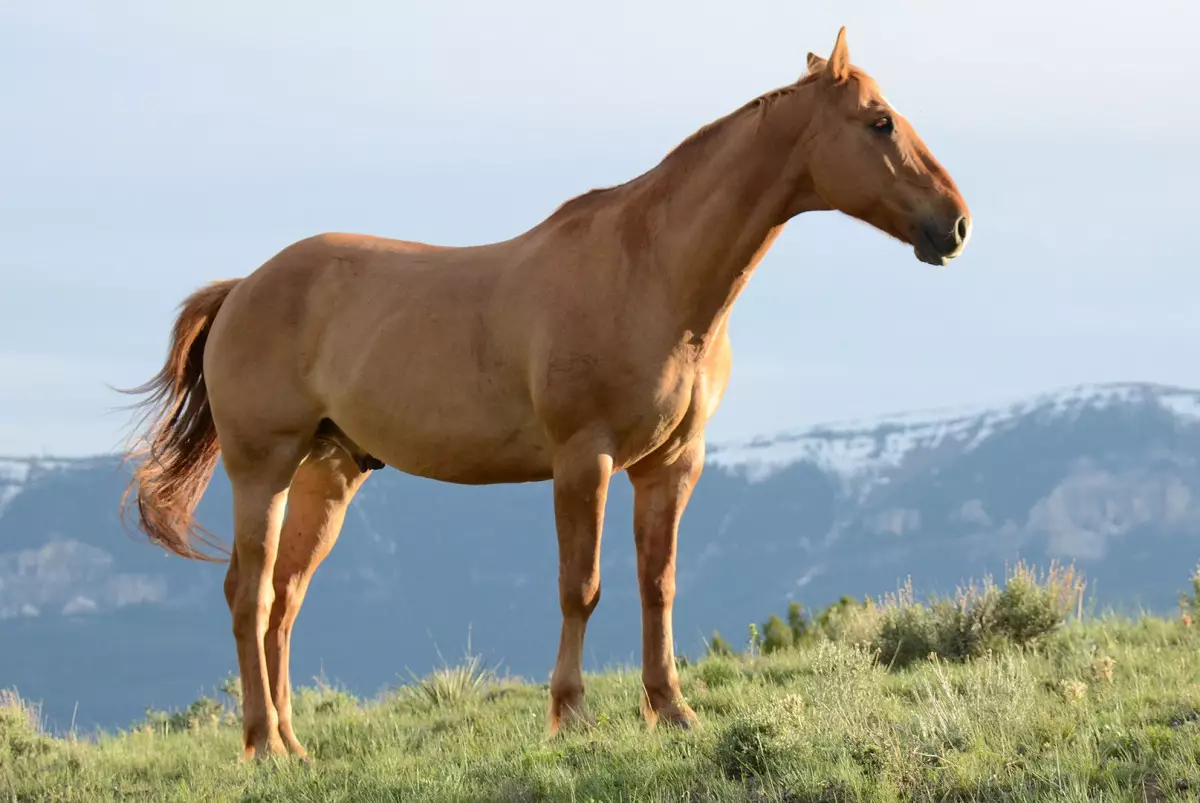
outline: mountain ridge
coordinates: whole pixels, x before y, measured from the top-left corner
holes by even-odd
[[[953,437],[974,424],[976,428],[968,448],[976,446],[998,426],[1034,412],[1052,410],[1058,414],[1077,413],[1082,407],[1101,407],[1114,402],[1155,402],[1179,415],[1200,421],[1200,390],[1149,382],[1078,383],[1000,403],[960,405],[909,410],[852,419],[828,421],[802,428],[793,428],[739,442],[717,442],[710,445],[709,452],[715,463],[728,466],[743,466],[764,461],[769,465],[787,465],[813,457],[794,447],[789,450],[788,445],[814,438],[841,438],[885,434],[914,429],[935,428],[939,437]],[[853,473],[854,467],[829,459],[824,466],[840,473]]]
[[[1116,381],[1071,384],[1038,393],[1015,396],[1006,401],[972,403],[900,410],[855,418],[826,420],[742,439],[710,440],[707,451],[709,462],[724,466],[753,462],[760,451],[811,437],[841,437],[872,434],[881,429],[906,429],[939,424],[948,428],[952,425],[992,418],[998,421],[1015,418],[1041,408],[1067,409],[1123,401],[1154,401],[1181,416],[1200,421],[1200,389],[1155,382]],[[27,471],[79,467],[119,460],[121,452],[113,452],[69,456],[0,454],[0,513],[5,504],[4,481],[16,477],[22,466]],[[805,459],[803,454],[790,458],[793,463]],[[985,430],[977,441],[991,433]]]

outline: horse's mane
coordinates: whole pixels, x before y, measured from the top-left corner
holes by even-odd
[[[807,73],[795,82],[760,94],[733,111],[702,126],[671,149],[657,165],[640,175],[620,184],[590,190],[563,202],[552,214],[549,219],[559,218],[570,213],[577,212],[596,201],[608,198],[613,193],[627,187],[634,182],[657,170],[667,163],[702,146],[717,132],[749,115],[764,114],[777,100],[792,94],[800,88],[813,82],[820,73]]]

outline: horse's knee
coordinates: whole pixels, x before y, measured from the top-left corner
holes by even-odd
[[[647,609],[660,610],[670,607],[674,603],[675,593],[675,580],[671,572],[661,571],[642,578],[639,583],[643,607]]]
[[[597,606],[601,595],[601,588],[599,575],[576,582],[564,582],[560,592],[560,600],[563,615],[567,617],[580,617],[586,619],[590,616]]]

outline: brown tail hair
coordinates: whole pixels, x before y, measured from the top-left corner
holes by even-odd
[[[194,511],[211,478],[220,450],[202,371],[203,355],[211,325],[225,299],[241,279],[214,282],[193,293],[182,303],[172,333],[168,356],[161,370],[146,384],[122,392],[150,395],[133,406],[145,410],[140,423],[147,425],[141,443],[130,451],[126,459],[142,457],[121,500],[121,517],[125,518],[130,495],[134,497],[139,525],[152,541],[182,557],[218,562],[225,562],[230,550],[194,521]],[[197,541],[223,554],[218,558],[194,548]]]

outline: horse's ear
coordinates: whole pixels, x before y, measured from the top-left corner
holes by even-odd
[[[850,60],[846,40],[846,29],[844,25],[839,31],[833,51],[826,64],[826,70],[835,81],[842,81],[849,77]]]
[[[826,66],[826,59],[812,52],[808,52],[807,57],[807,70],[809,74],[816,74],[822,72]]]

